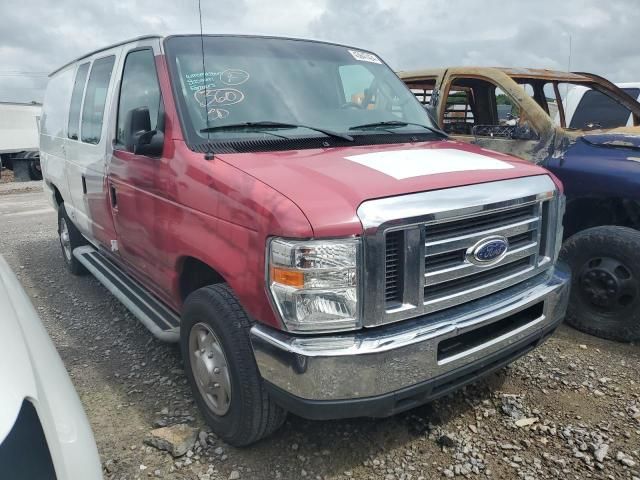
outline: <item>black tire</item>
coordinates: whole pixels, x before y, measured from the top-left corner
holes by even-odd
[[[227,284],[219,284],[201,288],[190,294],[184,304],[181,322],[181,337],[180,342],[185,371],[197,403],[205,419],[215,433],[228,443],[237,447],[249,445],[271,434],[282,425],[287,413],[270,398],[265,388],[254,358],[249,336],[249,332],[252,322]],[[202,330],[204,324],[210,328],[222,348],[227,368],[230,386],[230,399],[225,413],[221,415],[215,413],[208,404],[201,392],[195,377],[192,361],[197,359],[197,354],[190,346],[191,333],[194,328]]]
[[[42,180],[42,172],[40,167],[40,163],[39,159],[28,160],[28,169],[30,180],[35,181]]]
[[[87,273],[86,269],[75,257],[72,252],[76,248],[87,244],[88,243],[75,226],[67,214],[63,202],[58,209],[58,236],[62,251],[63,258],[68,269],[73,275],[83,275]],[[65,229],[65,225],[68,236],[68,248],[66,248],[66,243],[64,235]]]
[[[566,240],[559,257],[570,266],[572,271],[572,286],[566,320],[571,325],[577,329],[596,336],[608,339],[627,342],[640,340],[640,232],[630,228],[614,226],[602,226],[588,229],[578,233]]]

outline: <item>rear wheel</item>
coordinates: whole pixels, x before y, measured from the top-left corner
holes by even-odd
[[[70,219],[67,214],[63,203],[58,207],[58,229],[59,239],[62,250],[63,258],[68,269],[73,275],[82,275],[87,273],[85,267],[77,260],[73,254],[74,249],[88,243]]]
[[[572,288],[566,319],[569,324],[582,331],[604,338],[621,341],[634,341],[640,339],[640,232],[626,227],[606,226],[587,229],[572,236],[564,243],[560,258],[568,263],[572,271]]]
[[[28,170],[30,179],[35,181],[42,180],[42,173],[39,158],[35,158],[37,159],[32,159],[28,161]]]
[[[235,446],[245,446],[266,437],[280,427],[286,418],[286,412],[271,399],[265,389],[254,358],[250,342],[249,333],[252,323],[230,288],[224,283],[201,288],[189,295],[184,304],[181,322],[181,347],[185,370],[197,403],[205,419],[215,433],[228,443]]]

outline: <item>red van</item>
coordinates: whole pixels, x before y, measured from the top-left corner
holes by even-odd
[[[41,156],[45,187],[58,212],[62,255],[72,274],[91,272],[158,338],[181,343],[186,372],[199,407],[214,431],[232,445],[248,445],[281,426],[287,411],[312,419],[391,415],[434,399],[518,358],[549,336],[565,315],[569,274],[557,262],[564,202],[560,183],[545,170],[512,157],[449,139],[431,120],[417,99],[377,55],[364,50],[323,42],[281,38],[225,35],[139,38],[92,52],[52,73],[44,102],[41,129]]]

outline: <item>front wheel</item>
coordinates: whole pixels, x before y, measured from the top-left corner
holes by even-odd
[[[567,322],[579,330],[604,338],[627,342],[640,340],[640,232],[630,228],[614,226],[603,226],[588,229],[575,234],[564,243],[560,256],[572,269],[572,286],[566,318]]]
[[[265,389],[254,358],[248,334],[252,323],[230,288],[225,283],[201,288],[189,295],[184,304],[181,322],[181,349],[186,373],[197,403],[205,419],[215,433],[228,443],[235,446],[245,446],[266,437],[280,427],[286,418],[286,412],[271,399]]]

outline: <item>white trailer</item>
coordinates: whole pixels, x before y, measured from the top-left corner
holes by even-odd
[[[16,181],[37,180],[42,179],[39,160],[39,123],[41,112],[41,105],[36,103],[22,103],[0,102],[0,158],[1,166],[13,170]]]

